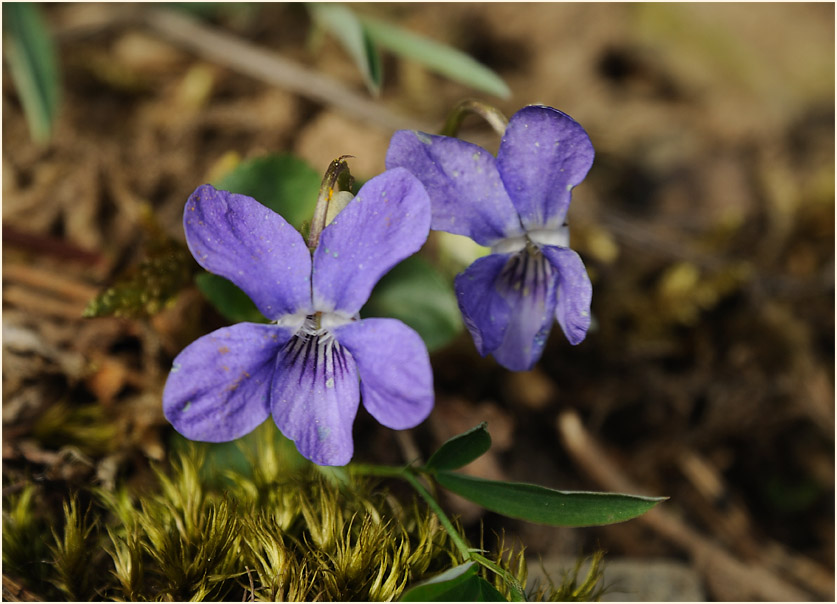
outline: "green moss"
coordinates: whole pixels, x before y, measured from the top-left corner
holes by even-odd
[[[581,578],[581,570],[586,560],[580,558],[573,569],[565,573],[560,583],[556,585],[552,579],[548,577],[548,585],[540,585],[534,588],[530,600],[557,602],[572,601],[576,602],[587,601],[599,601],[607,589],[603,583],[604,563],[604,552],[599,550],[589,558],[589,567],[586,574]]]
[[[99,540],[97,529],[98,521],[91,514],[89,509],[82,513],[77,496],[74,495],[64,502],[64,523],[62,535],[52,528],[53,543],[50,547],[54,572],[49,579],[70,601],[92,600],[94,596],[94,579],[92,571],[96,561],[100,556],[97,545]]]
[[[38,488],[31,483],[21,489],[4,497],[3,508],[2,557],[4,575],[21,579],[25,586],[31,588],[46,585],[46,591],[41,590],[41,595],[46,598],[59,595],[47,584],[47,579],[51,574],[52,568],[47,561],[50,557],[48,548],[49,538],[49,523],[38,508],[37,502]]]
[[[109,453],[117,446],[115,440],[116,428],[109,422],[101,405],[95,404],[77,406],[62,402],[58,402],[45,409],[33,427],[33,436],[41,443],[48,444],[50,448],[69,446],[75,447],[82,454],[94,457]]]
[[[142,206],[140,216],[143,229],[147,235],[144,257],[138,264],[131,267],[113,283],[88,304],[82,315],[88,318],[108,316],[139,318],[153,316],[170,304],[181,290],[191,284],[197,268],[188,250],[183,244],[168,237],[157,223],[150,206]]]
[[[225,481],[212,480],[204,471],[211,446],[193,443],[175,453],[170,469],[156,468],[156,486],[141,495],[121,486],[113,491],[101,489],[70,497],[64,504],[63,523],[53,530],[33,519],[37,492],[31,487],[8,499],[4,511],[3,560],[8,572],[40,597],[63,597],[74,600],[327,600],[396,601],[408,586],[458,565],[460,553],[434,514],[417,498],[404,505],[382,486],[346,472],[325,472],[287,452],[272,430],[260,429],[243,447],[248,458],[260,462],[243,473],[228,471]],[[526,568],[522,550],[506,550],[502,543],[493,560],[499,569],[526,585]],[[597,595],[589,586],[597,583],[599,575],[577,588],[574,575],[567,588],[552,585],[532,595],[554,600],[556,594]],[[484,576],[508,597],[511,591],[494,571],[485,571]],[[37,543],[51,542],[50,550],[38,549]],[[78,502],[86,496],[92,502],[85,508]],[[32,562],[43,559],[48,563],[39,565]]]

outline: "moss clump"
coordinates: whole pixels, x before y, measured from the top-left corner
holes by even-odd
[[[53,522],[37,511],[38,490],[31,486],[7,498],[4,512],[3,559],[7,572],[37,596],[73,600],[207,600],[296,601],[397,600],[408,587],[461,563],[460,554],[434,514],[416,498],[404,506],[386,489],[340,469],[322,469],[294,458],[269,429],[263,427],[248,443],[249,471],[227,471],[223,481],[216,472],[207,472],[209,445],[191,444],[173,454],[174,462],[168,472],[156,468],[156,485],[140,495],[123,486],[114,490],[96,489],[69,497],[63,504],[63,521]],[[526,567],[521,551],[507,550],[501,545],[495,564],[525,585]],[[508,598],[510,589],[494,572],[483,569],[483,576]],[[551,600],[557,589],[554,585],[531,594]],[[577,595],[596,595],[584,588]]]
[[[581,578],[581,571],[586,559],[579,559],[573,569],[565,573],[560,583],[556,584],[552,579],[548,577],[547,585],[540,585],[534,588],[530,599],[539,601],[560,602],[566,602],[599,601],[608,588],[603,584],[604,562],[604,552],[599,550],[589,558],[589,567],[586,574]]]

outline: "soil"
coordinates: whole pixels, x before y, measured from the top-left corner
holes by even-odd
[[[142,15],[153,5],[58,4],[41,7],[59,50],[63,94],[53,136],[47,144],[33,143],[8,69],[3,74],[3,428],[4,494],[36,476],[56,493],[123,480],[143,483],[151,461],[165,459],[171,429],[161,414],[160,395],[172,357],[196,337],[224,323],[194,288],[184,288],[173,304],[149,319],[80,318],[88,301],[143,258],[150,237],[144,217],[149,208],[165,234],[183,242],[180,217],[187,195],[233,160],[277,152],[295,153],[320,171],[339,155],[351,154],[354,175],[367,179],[381,170],[393,123],[440,128],[449,110],[462,98],[481,97],[509,115],[527,103],[545,103],[571,114],[589,133],[598,154],[588,178],[575,190],[569,217],[573,246],[583,257],[594,284],[594,326],[581,346],[570,346],[556,325],[540,363],[531,372],[513,373],[478,355],[467,333],[433,355],[437,396],[435,412],[408,439],[425,456],[447,438],[486,420],[494,443],[489,453],[466,469],[475,475],[574,490],[623,490],[671,498],[648,518],[602,528],[554,529],[513,522],[451,498],[444,503],[461,517],[470,535],[505,533],[525,543],[532,560],[606,550],[608,556],[686,561],[699,573],[709,599],[834,599],[834,6],[830,4],[555,4],[551,3],[371,4],[351,7],[461,49],[499,73],[513,92],[507,100],[486,96],[409,61],[385,53],[383,87],[377,99],[366,92],[360,73],[332,36],[316,38],[302,5],[272,4],[207,9],[199,23],[239,42],[269,51],[333,82],[333,93],[320,98],[298,82],[277,83],[254,75],[251,61],[231,54],[222,61]],[[112,421],[120,447],[68,444],[60,431],[43,432],[44,419],[92,403]],[[355,429],[358,461],[403,463],[396,438],[361,411]],[[462,136],[496,150],[497,137],[476,118],[468,118]],[[361,117],[343,91],[349,90],[374,111]]]

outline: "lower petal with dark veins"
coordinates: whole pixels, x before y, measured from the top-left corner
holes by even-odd
[[[338,466],[347,464],[353,456],[352,426],[357,412],[360,397],[356,364],[350,353],[338,344],[330,334],[312,335],[302,333],[290,340],[278,355],[271,390],[271,411],[274,421],[285,436],[295,442],[297,448],[304,457],[319,465]]]

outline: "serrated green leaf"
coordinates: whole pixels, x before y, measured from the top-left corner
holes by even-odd
[[[367,32],[358,17],[346,5],[327,3],[309,3],[307,7],[316,24],[332,33],[350,56],[360,71],[370,92],[375,95],[379,95],[382,79],[382,72],[380,55],[371,40]]]
[[[490,448],[491,439],[486,427],[487,423],[483,422],[477,426],[463,433],[448,439],[437,451],[432,454],[425,467],[437,471],[453,470],[467,465],[485,453]]]
[[[60,89],[56,50],[51,35],[44,22],[38,9],[33,3],[7,2],[2,7],[4,38],[4,50],[16,88],[20,97],[31,135],[35,141],[42,142],[48,140],[51,134],[59,103]]]
[[[401,56],[416,60],[430,69],[451,79],[479,90],[503,98],[508,98],[511,92],[505,82],[492,70],[460,51],[447,45],[437,42],[386,22],[370,17],[361,17],[361,21],[366,32],[373,42],[380,45]]]
[[[250,196],[282,216],[297,229],[301,230],[303,223],[311,220],[319,191],[321,176],[307,162],[292,155],[284,154],[272,154],[244,161],[213,184],[216,188]]]
[[[372,293],[369,300],[362,310],[361,316],[393,317],[402,321],[417,331],[431,352],[446,345],[461,332],[463,326],[457,301],[451,284],[430,263],[415,254],[398,265],[382,278]]]
[[[621,522],[640,516],[667,498],[640,496],[612,493],[560,491],[532,484],[502,482],[482,479],[444,471],[435,473],[435,478],[441,486],[491,511],[510,517],[553,526],[578,527],[604,525]]]
[[[220,314],[233,323],[244,322],[251,322],[264,323],[268,322],[248,296],[234,284],[225,278],[211,273],[206,272],[196,275],[195,282],[197,287]]]

